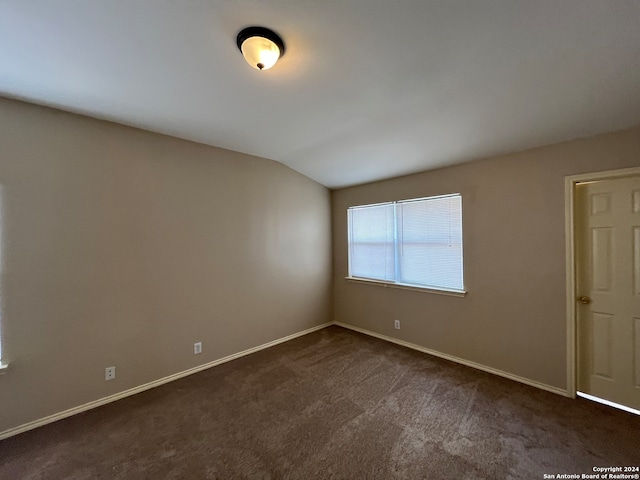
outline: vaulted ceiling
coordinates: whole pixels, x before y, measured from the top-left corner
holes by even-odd
[[[640,124],[640,3],[636,0],[295,0],[120,0],[98,1],[64,0],[0,0],[0,94],[278,161],[333,189],[629,127]],[[234,41],[239,30],[248,25],[264,25],[280,33],[286,44],[286,53],[274,68],[262,72],[247,66]]]

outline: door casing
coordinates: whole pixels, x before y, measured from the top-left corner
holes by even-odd
[[[566,256],[566,308],[567,330],[567,397],[576,398],[578,348],[576,332],[577,328],[577,318],[576,299],[578,295],[576,288],[576,267],[574,218],[575,212],[575,188],[578,183],[613,179],[640,175],[640,167],[605,171],[569,176],[565,177],[565,222]]]

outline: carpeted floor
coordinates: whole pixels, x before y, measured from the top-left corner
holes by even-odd
[[[174,382],[0,442],[0,479],[331,479],[542,479],[545,475],[593,473],[593,467],[640,465],[640,417],[582,400],[568,399],[337,327],[331,327]]]

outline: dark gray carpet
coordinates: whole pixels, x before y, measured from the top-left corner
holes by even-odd
[[[544,474],[591,474],[594,466],[640,465],[640,417],[582,400],[572,400],[336,327],[331,327],[177,381],[0,442],[0,479],[281,479],[542,479]]]

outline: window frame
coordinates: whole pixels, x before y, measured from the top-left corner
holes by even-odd
[[[352,283],[386,287],[460,297],[464,297],[467,293],[464,274],[464,239],[463,216],[462,212],[463,208],[463,197],[461,193],[446,194],[392,201],[358,205],[354,205],[347,208],[347,240],[348,274],[344,279]],[[393,205],[394,219],[393,218],[394,256],[395,279],[398,278],[399,261],[398,256],[399,246],[398,242],[397,205],[399,204],[446,198],[450,197],[460,197],[460,222],[461,232],[460,255],[461,259],[460,264],[461,269],[462,285],[461,289],[429,285],[414,284],[399,282],[396,280],[383,280],[372,278],[356,276],[352,275],[352,256],[351,252],[352,238],[352,231],[350,223],[350,210],[365,207],[371,207],[387,205]]]

